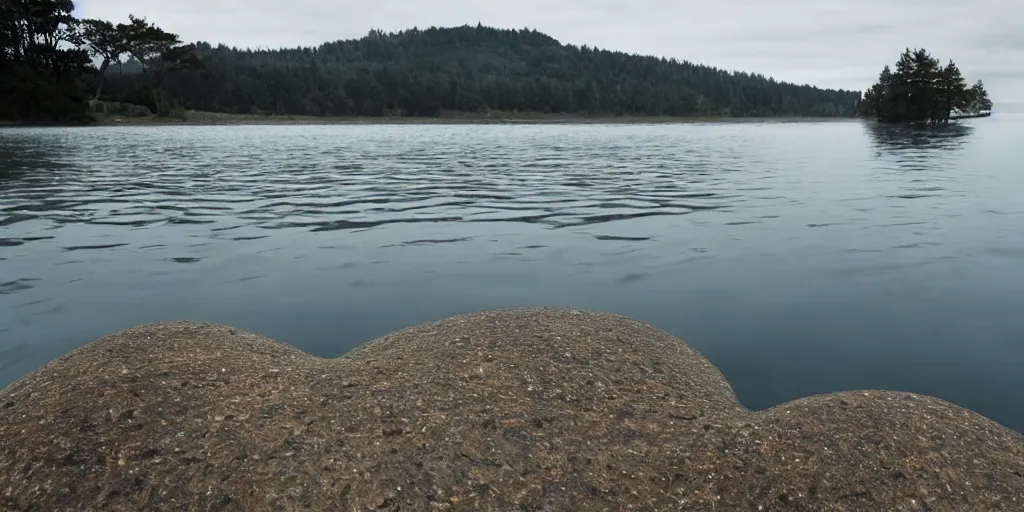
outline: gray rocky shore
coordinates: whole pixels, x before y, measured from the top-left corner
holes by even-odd
[[[532,309],[496,311],[461,316],[392,333],[335,360],[316,358],[276,341],[227,326],[181,322],[141,326],[104,337],[53,362],[0,392],[0,509],[21,510],[631,510],[1024,510],[1024,437],[988,419],[936,398],[896,392],[868,391],[809,397],[760,412],[745,410],[717,368],[683,342],[646,324],[618,316],[579,310]]]

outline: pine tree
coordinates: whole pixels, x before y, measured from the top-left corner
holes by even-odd
[[[883,122],[948,123],[952,111],[965,109],[975,112],[990,110],[992,105],[980,81],[968,90],[959,68],[951,61],[944,67],[925,50],[907,48],[900,56],[895,65],[895,72],[886,66],[880,74],[878,82],[866,91],[860,111],[861,115],[871,116]]]
[[[967,106],[966,83],[959,69],[951,59],[942,71],[941,76],[943,107],[944,116],[942,121],[948,124],[950,113],[955,110],[964,110]]]
[[[992,109],[993,105],[992,101],[990,100],[981,80],[979,80],[966,92],[966,102],[970,110],[976,112],[985,111],[989,111]]]

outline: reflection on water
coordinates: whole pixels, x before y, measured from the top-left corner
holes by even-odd
[[[956,123],[943,126],[935,126],[929,127],[879,123],[870,123],[864,123],[865,129],[870,135],[875,146],[883,150],[900,151],[928,150],[952,151],[962,148],[967,141],[973,130],[971,125]]]
[[[643,319],[687,339],[722,369],[746,406],[760,408],[805,395],[846,389],[891,388],[939,395],[1024,430],[1024,397],[1005,391],[1023,388],[1024,328],[1016,311],[1024,293],[1021,179],[1014,143],[1024,133],[1019,122],[975,123],[924,132],[853,122],[618,126],[320,126],[98,128],[0,130],[0,386],[99,335],[143,322],[185,318],[229,323],[276,337],[320,356],[336,356],[373,337],[410,325],[478,309],[539,305],[599,308]]]

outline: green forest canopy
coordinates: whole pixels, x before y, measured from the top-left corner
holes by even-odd
[[[196,50],[206,67],[205,73],[179,73],[167,79],[166,92],[186,108],[226,112],[325,115],[436,115],[442,110],[473,112],[492,110],[502,111],[657,116],[853,116],[861,94],[781,83],[757,74],[735,73],[692,63],[561,44],[547,35],[531,30],[502,30],[478,26],[447,28],[413,29],[391,34],[375,31],[360,39],[334,42],[317,47],[274,50],[245,50],[199,43]]]
[[[857,91],[831,90],[782,82],[757,74],[728,71],[689,62],[567,45],[534,30],[502,30],[478,25],[385,33],[374,30],[363,38],[322,44],[316,47],[255,51],[205,43],[188,44],[144,19],[132,16],[124,23],[75,19],[72,0],[4,0],[0,5],[0,117],[24,120],[84,120],[87,99],[123,101],[147,106],[151,111],[165,114],[176,108],[221,112],[326,116],[437,116],[444,110],[467,112],[537,112],[598,115],[669,116],[831,116],[875,115],[882,120],[906,120],[928,110],[930,116],[940,115],[937,100],[894,109],[901,91],[898,80],[869,90],[867,106]]]
[[[863,113],[887,122],[948,123],[952,112],[957,111],[972,114],[991,110],[993,105],[981,81],[968,88],[965,80],[956,64],[951,60],[944,67],[924,49],[911,50],[907,48],[897,61],[894,73],[888,65],[882,70],[878,82],[865,93],[862,108]]]

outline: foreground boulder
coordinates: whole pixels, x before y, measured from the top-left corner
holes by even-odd
[[[719,371],[686,343],[645,324],[614,315],[572,310],[538,309],[479,313],[410,328],[377,339],[337,360],[317,359],[279,342],[226,326],[190,323],[147,325],[112,334],[59,359],[0,392],[0,508],[44,510],[82,509],[249,510],[431,510],[1024,510],[1024,437],[986,418],[935,398],[895,392],[855,392],[805,398],[759,413],[744,409]]]

